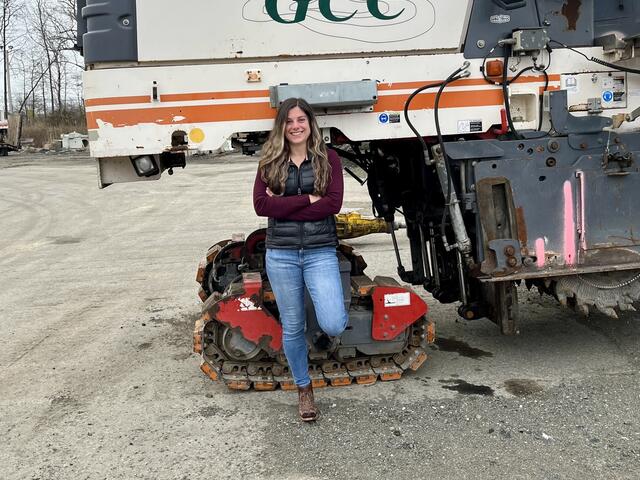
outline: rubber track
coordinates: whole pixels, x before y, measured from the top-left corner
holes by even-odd
[[[372,384],[378,381],[390,381],[400,379],[403,373],[408,370],[416,371],[428,358],[426,349],[435,339],[434,324],[423,317],[411,325],[411,334],[403,351],[392,355],[361,356],[343,362],[334,358],[310,364],[309,372],[314,388],[321,388],[327,386],[344,386],[352,384]],[[242,390],[272,391],[279,387],[284,390],[296,390],[295,384],[282,354],[279,360],[271,358],[253,362],[241,362],[229,359],[217,342],[219,338],[218,329],[218,322],[209,315],[207,306],[218,299],[210,298],[203,308],[203,314],[195,323],[193,336],[194,340],[193,351],[201,355],[201,370],[214,381],[223,381],[229,389]]]

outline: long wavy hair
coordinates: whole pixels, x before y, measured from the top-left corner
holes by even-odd
[[[307,148],[314,172],[314,194],[324,196],[331,179],[331,169],[328,159],[327,150],[322,138],[315,116],[309,104],[303,98],[290,98],[282,102],[278,110],[274,126],[266,142],[263,146],[258,168],[262,179],[272,192],[279,195],[283,193],[288,175],[290,152],[290,147],[285,135],[286,124],[289,112],[292,108],[299,107],[306,115],[309,123],[310,135],[307,141]]]

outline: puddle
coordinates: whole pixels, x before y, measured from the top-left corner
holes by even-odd
[[[462,356],[474,359],[478,359],[484,357],[492,357],[493,353],[472,347],[467,343],[454,338],[436,337],[435,343],[440,351],[454,352]]]
[[[449,383],[453,385],[443,385],[442,388],[458,392],[458,393],[466,395],[472,395],[493,396],[494,391],[491,387],[483,385],[477,385],[471,384],[463,380],[455,379],[449,380],[440,380],[441,383]]]
[[[504,382],[505,388],[507,392],[515,396],[522,397],[541,392],[544,390],[536,381],[527,379],[511,379]]]

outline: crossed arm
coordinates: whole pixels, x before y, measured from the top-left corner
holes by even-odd
[[[258,173],[255,180],[253,193],[255,210],[258,215],[282,219],[301,221],[311,221],[320,220],[330,215],[339,213],[342,205],[343,195],[343,185],[342,166],[339,158],[335,151],[329,149],[328,154],[331,170],[331,181],[324,196],[312,204],[309,195],[296,195],[284,197],[270,196],[267,192],[267,186]]]

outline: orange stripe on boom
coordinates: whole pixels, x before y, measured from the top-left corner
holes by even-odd
[[[253,103],[249,104],[214,105],[206,106],[170,107],[149,108],[143,109],[115,110],[87,112],[87,123],[89,129],[98,129],[98,120],[110,124],[114,127],[123,127],[141,124],[154,124],[161,125],[231,121],[270,119],[275,118],[276,110],[270,107],[269,103]],[[184,117],[180,120],[174,120],[174,117]]]
[[[199,92],[190,93],[168,94],[160,95],[160,102],[166,102],[195,101],[228,99],[243,98],[264,98],[269,97],[269,90],[246,90],[241,91]],[[123,105],[141,103],[151,103],[151,96],[142,95],[140,96],[127,96],[86,99],[85,102],[86,107],[113,105]],[[423,81],[415,82],[406,82],[382,83],[378,85],[378,90],[383,91],[415,89],[427,84],[440,82],[441,80]],[[487,85],[484,79],[461,79],[451,84],[451,86],[478,86]],[[543,76],[522,76],[517,79],[515,83],[534,83],[543,81]],[[549,81],[552,82],[560,81],[560,74],[549,75]]]
[[[148,103],[152,100],[150,96],[127,96],[123,97],[112,97],[92,99],[85,99],[85,106],[87,107],[109,105],[135,104],[140,103]]]
[[[269,90],[253,90],[251,91],[208,92],[177,94],[170,94],[160,95],[160,101],[165,102],[189,101],[208,100],[230,99],[241,98],[261,98],[269,96]]]
[[[442,82],[442,80],[423,80],[425,81],[413,82],[380,83],[377,90],[382,91],[406,89],[416,89],[425,85]],[[449,84],[453,87],[491,85],[482,78],[477,78],[475,79],[462,79]],[[544,76],[525,76],[523,75],[516,80],[515,83],[529,83],[544,82]],[[560,75],[554,74],[549,76],[549,82],[560,81]]]
[[[87,112],[87,123],[89,129],[98,129],[98,121],[110,124],[114,127],[124,127],[142,124],[151,124],[164,125],[229,121],[258,120],[271,119],[275,118],[276,110],[266,102],[256,103],[200,106],[165,107]],[[474,91],[455,91],[443,93],[440,102],[440,108],[459,108],[501,105],[503,101],[502,91],[498,89]],[[378,102],[374,107],[375,112],[388,111],[399,111],[403,109],[407,96],[403,94],[379,97]],[[411,105],[411,110],[434,108],[436,93],[427,93],[415,97]],[[180,120],[173,119],[180,116]]]
[[[502,90],[494,89],[496,90],[472,91],[465,91],[445,92],[441,95],[439,108],[456,108],[501,105],[503,102]],[[390,95],[378,97],[378,102],[374,107],[374,111],[378,112],[391,110],[392,111],[398,111],[403,110],[407,97],[406,95]],[[427,93],[415,97],[411,103],[410,110],[423,109],[434,109],[436,93]]]

